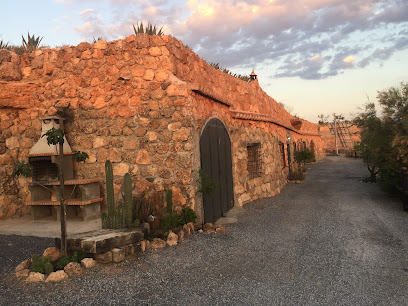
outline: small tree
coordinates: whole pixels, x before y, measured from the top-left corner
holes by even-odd
[[[361,129],[361,151],[363,160],[370,172],[372,181],[376,181],[377,173],[381,177],[380,183],[383,189],[392,192],[398,179],[395,172],[408,164],[408,83],[401,83],[400,88],[395,87],[379,92],[377,98],[379,103],[382,108],[382,116],[378,118],[374,103],[367,102],[365,105],[364,111],[358,114],[353,120]]]
[[[328,121],[329,115],[319,114],[321,115],[318,115],[319,120],[318,123],[320,125],[328,124]]]
[[[47,141],[48,145],[58,145],[58,162],[57,164],[58,168],[59,188],[58,193],[60,201],[61,215],[60,219],[61,225],[61,251],[66,257],[67,253],[67,243],[66,239],[67,235],[66,226],[66,201],[64,191],[64,175],[62,166],[63,162],[63,155],[64,133],[63,129],[58,129],[52,128],[45,133],[42,137],[47,137]],[[22,175],[26,177],[31,177],[31,165],[27,164],[23,161],[18,163],[15,167],[12,175],[13,177],[17,176]],[[84,161],[89,157],[87,153],[83,152],[76,151],[73,155],[73,160],[80,162],[80,161]],[[37,183],[45,188],[48,188],[42,185],[37,182]]]

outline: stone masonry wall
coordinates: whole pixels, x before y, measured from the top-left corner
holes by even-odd
[[[0,51],[0,218],[28,214],[29,210],[23,205],[30,197],[27,186],[29,181],[25,178],[11,179],[13,168],[17,161],[26,160],[30,149],[40,137],[41,129],[40,117],[57,114],[65,118],[64,125],[67,139],[73,149],[87,152],[91,158],[84,164],[76,164],[74,170],[78,178],[104,178],[104,164],[107,159],[112,160],[115,178],[115,193],[119,198],[124,174],[130,172],[135,193],[173,189],[174,210],[180,211],[184,207],[193,207],[202,218],[202,205],[200,196],[196,195],[197,170],[200,166],[199,142],[201,133],[207,121],[215,116],[225,124],[231,138],[232,152],[235,205],[242,205],[252,200],[277,194],[286,183],[288,168],[281,165],[278,141],[285,143],[290,135],[291,142],[305,141],[309,144],[313,141],[318,158],[322,157],[322,143],[316,125],[290,115],[259,87],[257,80],[249,83],[242,81],[213,68],[172,36],[133,35],[125,39],[111,42],[99,41],[94,44],[82,43],[77,46],[40,50],[19,56],[5,50]],[[262,145],[263,177],[248,180],[246,142],[260,141]],[[232,111],[237,112],[246,118],[241,118]]]

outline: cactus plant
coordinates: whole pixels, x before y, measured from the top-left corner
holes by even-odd
[[[107,213],[102,214],[102,228],[111,228],[115,229],[120,228],[129,228],[132,226],[138,226],[138,222],[133,222],[133,213],[134,207],[132,200],[132,189],[131,178],[128,172],[124,177],[124,202],[120,202],[115,209],[114,197],[113,180],[113,171],[111,162],[108,159],[105,164],[106,180],[106,186],[108,209]]]
[[[172,200],[172,190],[170,189],[168,189],[166,193],[166,202],[167,204],[166,209],[167,213],[171,214],[173,205]]]
[[[47,261],[44,265],[44,272],[45,274],[49,274],[55,271],[54,270],[52,263],[49,261]]]
[[[126,173],[124,177],[124,199],[125,221],[126,227],[130,227],[132,223],[132,210],[133,202],[132,204],[131,178],[129,174],[130,173]]]
[[[112,227],[113,225],[112,220],[113,222],[113,216],[115,208],[114,205],[114,198],[113,177],[113,172],[112,163],[108,159],[105,163],[106,184],[107,200],[108,207],[107,222],[107,227]]]

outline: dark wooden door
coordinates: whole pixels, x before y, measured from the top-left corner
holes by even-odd
[[[219,182],[219,187],[213,195],[203,195],[204,218],[204,222],[214,222],[219,218],[224,216],[226,212],[234,206],[233,185],[232,171],[231,148],[230,138],[224,125],[219,119],[214,118],[209,121],[204,129],[200,139],[201,169],[208,177],[214,179]]]

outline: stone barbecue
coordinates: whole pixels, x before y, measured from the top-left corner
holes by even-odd
[[[42,127],[41,137],[29,152],[29,162],[32,167],[32,182],[29,187],[31,194],[31,200],[25,204],[31,207],[32,216],[34,220],[50,216],[56,217],[59,221],[60,215],[60,204],[58,196],[59,181],[58,172],[58,159],[59,149],[57,145],[48,145],[46,137],[42,136],[49,130],[53,128],[59,129],[63,122],[63,118],[56,116],[51,116],[41,119]],[[67,217],[70,218],[78,217],[84,220],[92,219],[100,217],[100,202],[103,200],[100,195],[100,179],[80,180],[74,179],[72,154],[73,153],[68,142],[64,136],[62,171],[65,179],[64,188],[67,206]]]

